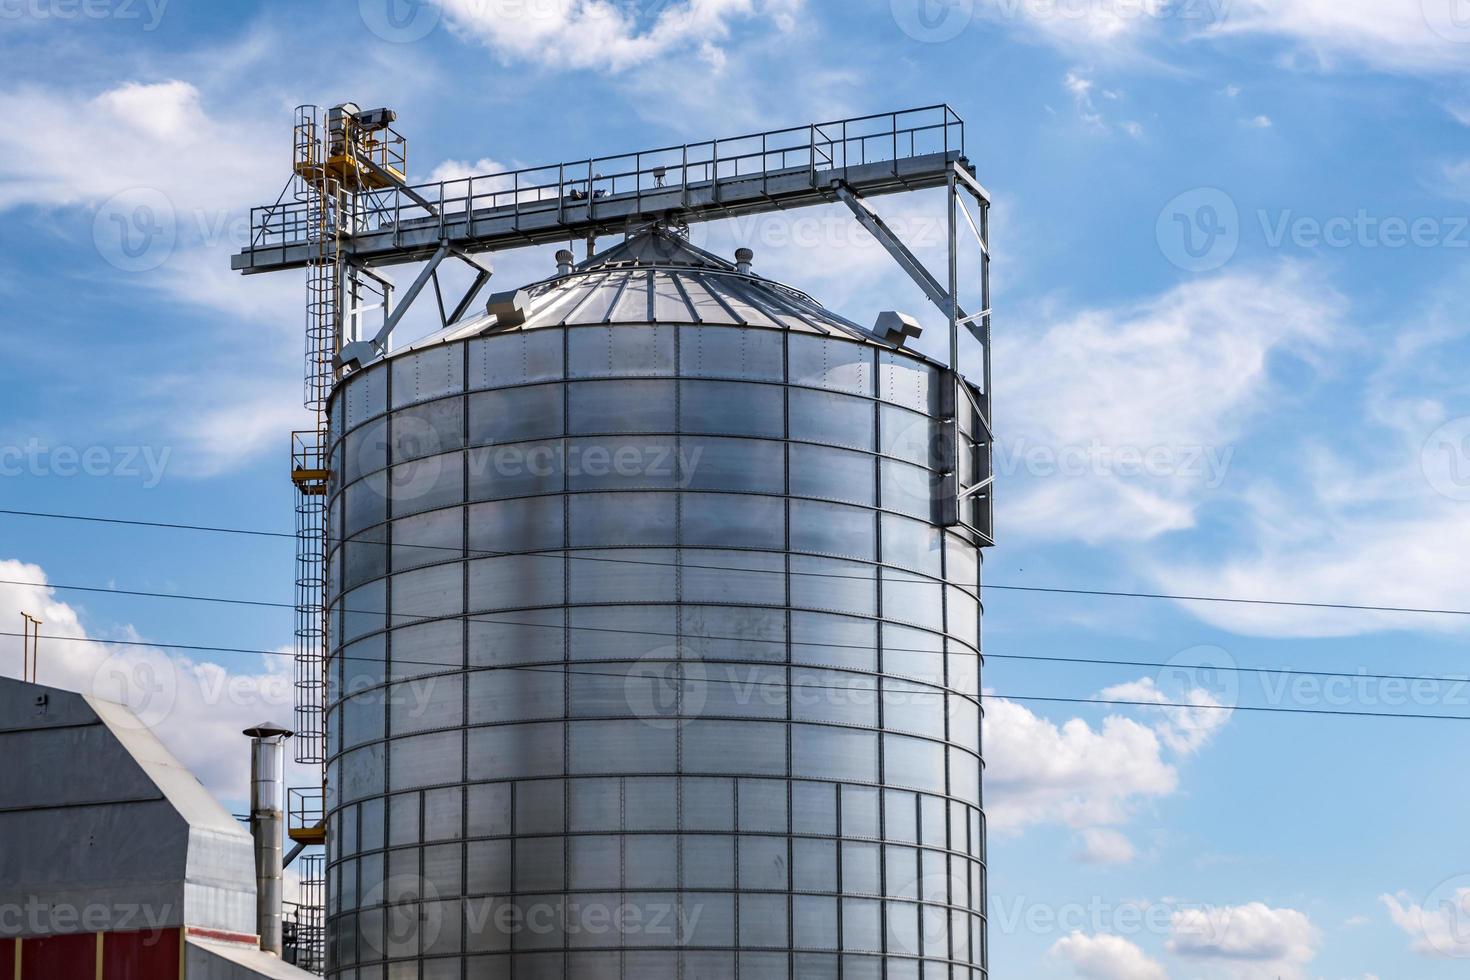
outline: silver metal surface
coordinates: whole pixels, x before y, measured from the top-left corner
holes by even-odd
[[[251,838],[131,711],[119,704],[9,678],[0,678],[0,907],[20,911],[6,926],[23,936],[190,927],[253,935],[255,902]]]
[[[651,230],[527,291],[524,323],[502,328],[493,315],[464,322],[347,377],[333,395],[329,563],[328,976],[638,978],[985,977],[985,864],[980,745],[980,534],[941,522],[946,508],[967,508],[975,524],[984,494],[952,494],[989,477],[982,394],[950,372],[825,309],[801,292],[749,275],[669,234]]]
[[[257,907],[256,920],[261,950],[277,956],[282,954],[283,850],[285,819],[283,808],[285,741],[293,734],[288,730],[266,722],[245,732],[251,739],[251,781],[250,818],[255,854]]]

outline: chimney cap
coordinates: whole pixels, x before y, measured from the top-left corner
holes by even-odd
[[[753,261],[754,255],[753,251],[747,247],[741,247],[736,250],[735,255],[737,262],[744,263],[749,263]]]
[[[571,263],[574,259],[574,253],[566,248],[556,251],[555,258],[558,263]]]
[[[266,738],[278,736],[291,737],[296,733],[268,720],[260,723],[251,728],[244,730],[243,734],[252,738]]]

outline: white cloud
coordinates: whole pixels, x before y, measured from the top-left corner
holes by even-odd
[[[982,13],[1000,23],[1016,25],[1033,31],[1042,38],[1061,47],[1119,51],[1148,34],[1158,23],[1158,18],[1149,16],[1147,4],[1133,4],[1098,2],[1038,2],[1034,0],[979,0],[978,6]]]
[[[78,266],[170,300],[229,316],[183,341],[190,346],[182,356],[163,360],[129,389],[129,403],[116,409],[171,446],[176,473],[215,473],[238,466],[258,451],[284,446],[285,432],[302,426],[299,385],[280,381],[300,371],[302,288],[299,275],[245,278],[229,269],[229,254],[248,242],[250,206],[274,201],[288,173],[288,149],[281,143],[290,117],[267,121],[207,103],[199,88],[187,81],[176,79],[153,83],[125,82],[96,94],[30,87],[0,93],[17,118],[0,132],[0,210],[28,206],[94,209],[90,262]],[[143,264],[131,267],[131,247],[142,248]],[[208,398],[201,397],[200,378],[210,376]],[[180,359],[189,359],[189,371],[175,374]]]
[[[1007,422],[997,449],[997,472],[1008,484],[1000,503],[1009,533],[1098,543],[1146,540],[1193,526],[1197,507],[1223,482],[1245,424],[1268,412],[1271,392],[1266,359],[1276,351],[1309,352],[1329,334],[1341,303],[1336,295],[1296,266],[1283,266],[1271,274],[1233,273],[1187,282],[1151,299],[1119,308],[1081,311],[1034,334],[1001,335],[996,341],[996,362],[1007,364]]]
[[[1160,689],[1152,677],[1109,687],[1100,692],[1100,697],[1115,700],[1151,702],[1174,705],[1191,705],[1187,707],[1172,706],[1159,708],[1165,719],[1154,727],[1164,743],[1177,754],[1186,755],[1198,752],[1230,719],[1232,711],[1221,708],[1218,700],[1201,687],[1171,694]]]
[[[446,160],[437,165],[431,172],[428,178],[428,182],[464,180],[468,178],[505,173],[513,168],[491,158],[481,158],[473,162],[461,160]],[[477,185],[476,194],[480,193]]]
[[[1069,71],[1064,78],[1064,86],[1072,97],[1080,119],[1087,127],[1104,132],[1108,128],[1105,119],[1097,109],[1093,95],[1095,81],[1080,74],[1076,71]]]
[[[1462,879],[1460,884],[1448,883],[1437,892],[1438,901],[1431,899],[1422,905],[1415,903],[1405,894],[1380,896],[1393,923],[1411,938],[1410,948],[1417,954],[1436,959],[1470,959],[1470,880]]]
[[[1470,30],[1454,21],[1452,13],[1458,0],[1419,0],[1397,3],[1380,0],[1234,0],[1227,13],[1209,28],[1216,34],[1256,34],[1280,37],[1296,43],[1318,66],[1332,67],[1344,57],[1382,69],[1418,72],[1464,72],[1470,63],[1465,57],[1465,42],[1470,40]]]
[[[528,61],[554,68],[607,70],[617,72],[673,54],[691,51],[717,69],[725,59],[719,44],[728,38],[736,21],[766,20],[781,30],[791,31],[800,5],[796,0],[690,0],[665,4],[651,24],[644,24],[624,6],[603,0],[438,0],[452,29],[483,44],[507,60]]]
[[[269,655],[257,661],[246,655],[231,656],[229,664],[175,654],[146,644],[129,626],[95,637],[82,624],[76,609],[55,595],[41,566],[0,559],[0,579],[34,584],[0,588],[0,622],[19,623],[22,610],[43,620],[38,669],[39,683],[125,703],[219,799],[240,802],[248,797],[249,752],[242,730],[266,718],[291,725],[293,691],[290,657]],[[310,786],[314,777],[290,764],[290,785]],[[19,660],[0,660],[0,675],[19,677]],[[111,642],[73,642],[98,639]]]
[[[0,99],[11,109],[11,124],[0,130],[0,210],[25,204],[55,205],[96,204],[120,192],[141,188],[158,189],[189,222],[186,231],[194,231],[194,217],[229,213],[274,198],[284,180],[289,160],[280,146],[280,127],[270,133],[249,119],[233,118],[227,123],[209,114],[195,85],[176,79],[153,83],[126,82],[92,96],[35,87],[16,87],[0,92]]]
[[[1122,834],[1115,830],[1104,828],[1087,828],[1081,834],[1082,850],[1079,856],[1085,863],[1116,865],[1129,864],[1135,858],[1136,852],[1131,842]]]
[[[1470,444],[1459,437],[1470,431],[1463,377],[1452,369],[1467,330],[1453,311],[1418,316],[1428,326],[1399,333],[1396,343],[1380,354],[1381,367],[1361,386],[1362,404],[1344,406],[1364,434],[1349,457],[1341,447],[1310,443],[1296,452],[1294,467],[1272,478],[1257,480],[1238,498],[1244,512],[1236,523],[1233,550],[1207,561],[1150,562],[1148,572],[1160,588],[1170,592],[1390,607],[1463,609],[1462,582],[1470,577],[1470,526],[1464,519],[1464,472],[1470,472]],[[1214,603],[1185,603],[1195,616],[1220,627],[1252,635],[1333,637],[1400,629],[1456,631],[1468,626],[1464,617]]]
[[[1073,932],[1066,937],[1057,941],[1049,951],[1052,957],[1066,961],[1077,975],[1088,980],[1167,980],[1167,973],[1163,967],[1132,942],[1117,936],[1102,934],[1091,936],[1078,932]]]
[[[1261,129],[1267,129],[1272,128],[1273,122],[1269,116],[1263,114],[1242,120],[1242,124],[1248,128]]]
[[[1015,832],[1034,824],[1059,823],[1082,829],[1123,822],[1141,800],[1169,796],[1178,788],[1178,772],[1163,759],[1161,742],[1155,730],[1135,720],[1116,715],[1105,718],[1098,729],[1077,717],[1058,725],[1011,701],[993,700],[988,703],[985,722],[987,769],[986,784],[989,826],[999,833]]]
[[[1320,942],[1319,933],[1306,914],[1293,909],[1271,908],[1260,901],[1244,905],[1184,909],[1171,916],[1171,937],[1167,945],[1170,952],[1194,961],[1220,975],[1235,980],[1294,980],[1303,976],[1304,966],[1314,959]]]

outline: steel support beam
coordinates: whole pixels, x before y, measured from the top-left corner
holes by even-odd
[[[422,290],[434,277],[439,265],[450,252],[449,243],[442,243],[404,294],[391,313],[386,317],[383,325],[374,337],[366,341],[358,341],[344,345],[336,357],[337,367],[350,365],[359,367],[369,362],[385,351],[388,340],[392,332]]]
[[[847,205],[857,219],[890,254],[950,322],[962,323],[978,339],[983,339],[969,316],[961,309],[950,291],[946,290],[913,253],[864,200],[845,184],[834,183],[833,190],[838,199]],[[950,256],[955,256],[954,234],[950,234]],[[949,181],[951,199],[953,194],[953,177]],[[955,217],[951,211],[950,218],[952,227]]]

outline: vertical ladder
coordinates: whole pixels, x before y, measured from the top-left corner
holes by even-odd
[[[305,237],[308,247],[303,403],[315,417],[315,427],[292,433],[292,478],[297,488],[294,663],[296,758],[299,763],[320,765],[325,762],[324,718],[325,666],[328,638],[324,607],[327,533],[328,427],[327,403],[333,380],[333,359],[340,343],[341,242],[344,192],[327,170],[320,109],[313,105],[297,108],[293,141],[296,198],[305,205]]]

